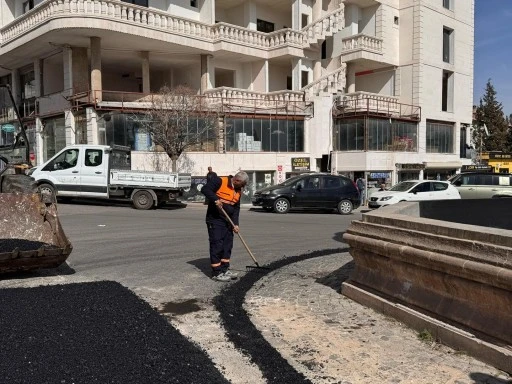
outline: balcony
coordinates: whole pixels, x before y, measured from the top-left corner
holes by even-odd
[[[363,34],[359,34],[351,36],[342,39],[342,61],[348,62],[360,59],[369,59],[378,61],[383,54],[383,43],[382,39],[376,37]]]
[[[304,100],[304,92],[296,91],[257,92],[241,89],[224,87],[207,90],[204,95],[196,96],[204,99],[203,105],[208,109],[223,114],[235,113],[266,114],[270,113],[290,115],[311,115],[311,105]],[[93,106],[97,109],[141,110],[151,108],[154,102],[159,98],[159,94],[149,94],[129,92],[104,91],[90,91],[70,97],[75,107],[89,105]]]
[[[340,118],[354,116],[370,116],[385,117],[417,121],[421,121],[421,107],[417,106],[400,103],[397,97],[366,92],[353,92],[355,93],[345,94],[339,98],[336,106],[335,115]]]
[[[293,48],[302,49],[340,30],[344,25],[344,15],[342,7],[325,15],[320,19],[307,26],[303,30],[283,29],[270,33],[265,33],[221,22],[212,25],[170,14],[167,12],[143,7],[115,0],[46,0],[5,26],[0,31],[2,48],[39,27],[45,26],[44,32],[69,28],[95,28],[127,33],[127,25],[131,34],[148,36],[184,46],[198,46],[212,52],[219,49],[215,44],[225,42],[265,51],[270,51],[279,48]],[[220,46],[220,48],[240,53],[240,47],[228,47]],[[136,28],[143,28],[144,33],[139,33]],[[169,39],[169,34],[177,37]],[[295,54],[303,56],[299,50]]]

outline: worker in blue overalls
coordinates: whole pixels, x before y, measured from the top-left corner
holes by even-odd
[[[212,270],[212,279],[222,282],[226,282],[237,278],[237,274],[229,269],[234,233],[238,233],[239,225],[240,201],[243,187],[247,184],[249,178],[246,172],[240,171],[233,176],[221,177],[215,176],[211,178],[201,190],[209,202],[206,215],[206,222],[208,230],[209,240],[210,261]],[[221,208],[225,211],[232,221],[235,227],[232,227],[228,220],[221,211]]]

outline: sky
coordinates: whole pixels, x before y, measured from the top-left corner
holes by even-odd
[[[473,103],[477,106],[484,93],[487,80],[490,79],[497,93],[497,100],[502,103],[504,111],[506,115],[512,114],[512,0],[475,0],[475,22],[474,87]]]

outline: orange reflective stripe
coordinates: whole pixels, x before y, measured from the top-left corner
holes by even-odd
[[[230,261],[230,259],[221,259],[221,262],[224,263],[229,263]]]
[[[221,266],[221,263],[217,263],[215,264],[211,264],[212,267],[217,267]]]
[[[234,190],[229,184],[229,177],[221,177],[221,181],[222,181],[221,185],[219,189],[216,193],[217,197],[225,204],[233,205],[239,202],[241,195],[241,193]]]

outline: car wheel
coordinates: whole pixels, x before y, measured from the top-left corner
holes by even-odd
[[[283,214],[287,213],[288,212],[290,208],[290,204],[288,200],[284,198],[279,198],[274,202],[274,206],[273,209],[276,213]]]
[[[136,209],[147,210],[152,208],[154,203],[154,200],[150,192],[143,190],[135,193],[133,197],[133,204]]]
[[[344,215],[349,214],[352,212],[353,208],[353,203],[348,200],[342,200],[338,205],[337,209],[339,213]]]

